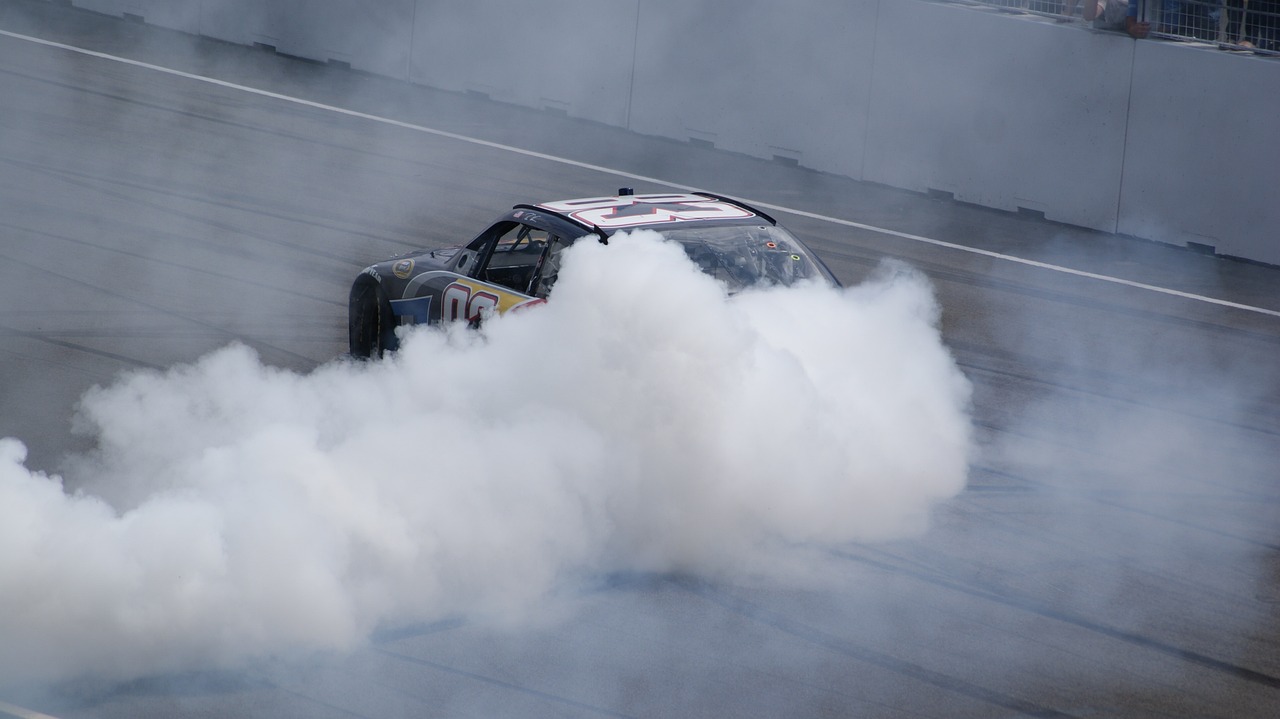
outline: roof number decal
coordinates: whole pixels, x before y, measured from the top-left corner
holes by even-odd
[[[738,206],[694,194],[648,194],[616,197],[607,197],[545,203],[541,207],[565,214],[579,222],[605,229],[613,229],[683,221],[721,219],[737,219],[754,217],[753,213]]]

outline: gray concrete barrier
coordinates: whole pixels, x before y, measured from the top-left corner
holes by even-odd
[[[199,16],[202,2],[198,0],[72,0],[73,6],[105,14],[142,20],[150,24],[195,34],[200,32]]]
[[[960,200],[1008,210],[1030,209],[1052,220],[1171,243],[1212,246],[1217,252],[1280,265],[1280,134],[1280,61],[1057,24],[1045,19],[929,0],[744,0],[720,4],[660,0],[320,0],[73,0],[80,7],[239,43],[271,45],[280,52],[365,70],[454,91],[483,93],[496,100],[552,110],[652,135],[687,140],[912,190],[949,192]]]
[[[821,170],[854,177],[860,176],[866,133],[867,105],[871,85],[878,0],[810,0],[799,13],[795,5],[767,0],[742,0],[731,5],[684,2],[680,0],[646,0],[640,9],[630,129],[643,133],[711,143],[720,148],[766,158],[780,158]]]
[[[1043,213],[1046,218],[1114,233],[1123,160],[1134,40],[1115,33],[1092,32],[1043,21],[960,6],[898,0],[881,2],[863,179],[919,191],[938,190],[951,193],[959,200],[1012,211],[1023,208]]]
[[[1215,252],[1280,265],[1280,60],[1220,52],[1171,43],[1137,42],[1128,136],[1119,206],[1119,231],[1125,234],[1178,244],[1194,243],[1215,248]]]
[[[496,100],[559,112],[626,128],[630,109],[632,67],[635,63],[635,28],[639,0],[560,0],[536,3],[525,0],[488,0],[442,1],[420,0],[415,26],[411,79],[416,82],[449,90],[482,93]]]
[[[323,62],[338,61],[357,69],[404,79],[408,76],[416,0],[72,0],[75,6],[106,14],[139,19],[150,24],[246,45],[262,44],[275,48],[278,52]]]

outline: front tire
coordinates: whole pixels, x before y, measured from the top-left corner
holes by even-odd
[[[349,300],[349,339],[350,355],[361,359],[380,358],[386,353],[398,349],[398,339],[395,334],[395,318],[388,298],[379,283],[370,280],[358,282],[352,289]]]

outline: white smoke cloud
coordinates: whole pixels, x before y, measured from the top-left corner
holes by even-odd
[[[80,425],[97,438],[98,450],[68,466],[80,490],[68,494],[58,478],[27,470],[18,440],[0,440],[0,674],[13,681],[54,680],[84,675],[118,678],[231,663],[284,651],[353,647],[377,627],[461,614],[482,620],[518,617],[573,580],[608,571],[683,571],[723,577],[782,575],[791,549],[900,537],[923,530],[931,507],[963,489],[970,451],[969,386],[940,342],[937,308],[925,279],[901,268],[847,291],[818,286],[764,289],[726,297],[723,286],[697,271],[678,247],[639,231],[608,245],[582,241],[569,250],[551,303],[488,321],[480,334],[461,327],[408,332],[396,357],[374,363],[334,362],[306,375],[266,367],[244,346],[229,346],[189,366],[131,374],[83,399]]]

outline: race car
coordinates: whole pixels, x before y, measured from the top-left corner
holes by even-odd
[[[635,194],[625,187],[613,196],[516,205],[466,245],[405,253],[367,267],[357,276],[349,295],[349,340],[351,356],[362,358],[379,357],[399,346],[395,328],[402,324],[435,324],[461,320],[476,324],[489,313],[500,313],[546,301],[556,280],[564,248],[590,237],[607,245],[614,234],[639,229],[653,230],[682,245],[686,253],[704,272],[724,282],[731,293],[760,283],[786,285],[811,278],[838,286],[838,280],[814,253],[765,213],[737,200],[709,193]]]

